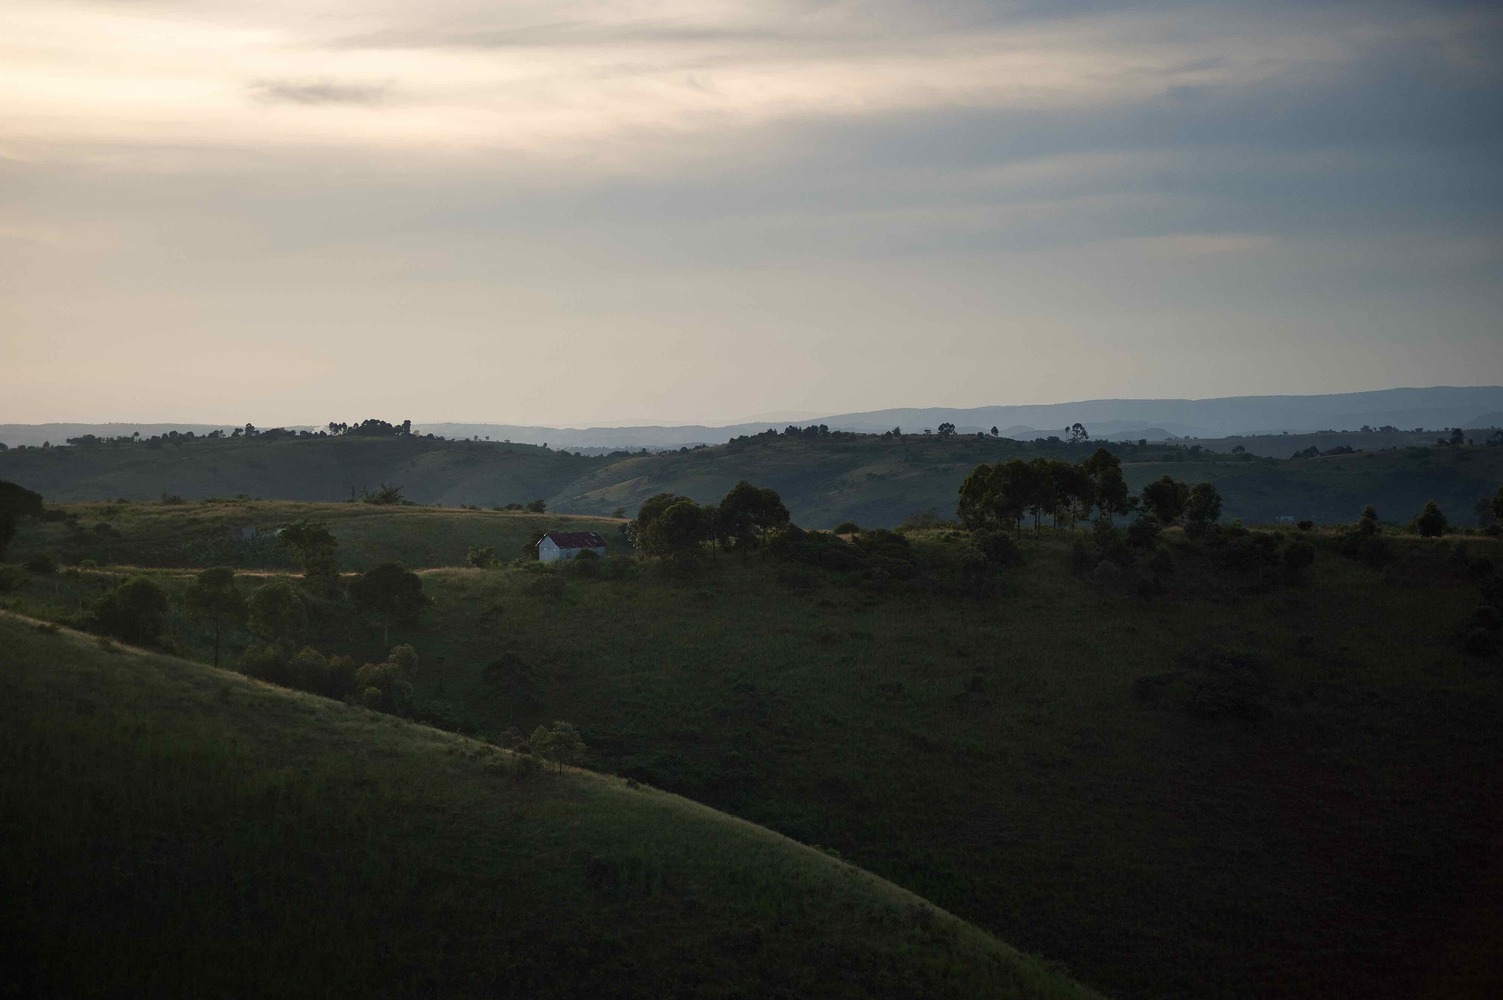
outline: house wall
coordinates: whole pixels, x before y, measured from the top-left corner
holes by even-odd
[[[538,545],[539,560],[543,562],[549,562],[572,559],[586,549],[561,549],[549,538],[544,538]],[[607,549],[603,546],[588,549],[603,558],[607,555]]]

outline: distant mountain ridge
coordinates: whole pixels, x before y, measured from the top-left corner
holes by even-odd
[[[893,408],[788,421],[797,425],[824,424],[834,430],[880,432],[898,427],[910,434],[953,422],[960,433],[988,432],[996,426],[1002,436],[1024,439],[1054,435],[1078,421],[1097,439],[1158,439],[1166,436],[1207,438],[1266,433],[1348,430],[1388,425],[1404,429],[1491,426],[1503,409],[1503,386],[1399,388],[1339,394],[1243,396],[1202,399],[1100,399],[1048,404],[1001,405],[966,408]],[[759,433],[784,422],[772,420],[721,425],[653,425],[581,428],[457,422],[414,422],[414,432],[456,439],[478,438],[563,449],[662,449],[725,442],[740,436]],[[215,429],[233,430],[233,424],[103,423],[0,424],[0,442],[8,446],[54,444],[82,435],[117,436],[139,431],[144,438],[171,430],[203,434]]]

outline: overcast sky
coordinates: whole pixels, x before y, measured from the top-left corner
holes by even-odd
[[[1485,4],[1350,2],[1179,3],[741,0],[5,0],[0,5],[0,422],[113,419],[306,424],[368,417],[536,423],[718,422],[782,411],[829,413],[891,406],[1032,403],[1109,396],[1205,396],[1503,382],[1503,23]]]

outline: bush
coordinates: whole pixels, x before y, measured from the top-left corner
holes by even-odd
[[[243,651],[237,662],[237,669],[246,676],[276,684],[288,685],[290,674],[288,667],[289,654],[286,647],[277,643],[252,644]]]
[[[50,575],[56,572],[58,567],[56,560],[50,555],[45,553],[32,556],[26,559],[23,564],[25,569],[32,574],[41,575]]]
[[[1298,522],[1297,526],[1300,531],[1308,532],[1313,530],[1315,526],[1313,520],[1307,519],[1303,519]]]
[[[1292,573],[1299,573],[1311,566],[1315,560],[1316,552],[1314,546],[1307,541],[1298,540],[1291,543],[1285,550],[1283,556],[1285,564]]]
[[[840,535],[855,534],[859,534],[862,528],[854,522],[849,520],[840,523],[834,529],[834,534]]]
[[[996,573],[993,562],[978,548],[974,546],[969,546],[962,552],[958,566],[958,579],[960,591],[965,597],[984,598],[992,595],[996,589]]]
[[[1432,500],[1426,503],[1421,513],[1416,516],[1413,523],[1415,530],[1423,537],[1441,537],[1449,528],[1447,519],[1436,503]]]
[[[1084,541],[1077,538],[1072,545],[1070,563],[1071,572],[1078,576],[1083,576],[1090,572],[1099,560]]]
[[[972,545],[984,555],[988,562],[995,566],[1009,565],[1020,560],[1022,555],[1021,550],[1012,537],[1005,532],[995,531],[977,531],[972,534]]]
[[[314,648],[305,646],[286,663],[287,685],[302,691],[320,694],[328,693],[330,685],[330,668],[328,659]]]
[[[467,554],[467,561],[468,565],[479,568],[491,568],[497,564],[497,558],[492,547],[470,547]]]
[[[1127,526],[1127,542],[1131,547],[1142,550],[1152,549],[1157,542],[1161,529],[1161,523],[1158,517],[1150,511],[1143,511]]]
[[[120,585],[104,595],[96,604],[91,615],[94,628],[103,633],[135,644],[153,644],[158,641],[165,626],[169,605],[167,596],[158,584],[146,577],[136,577]]]

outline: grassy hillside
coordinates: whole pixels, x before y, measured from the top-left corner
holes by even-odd
[[[0,615],[6,697],[0,711],[0,834],[0,920],[8,957],[7,995],[259,995],[715,997],[818,996],[1086,997],[1086,991],[918,898],[822,853],[674,796],[585,772],[530,772],[496,748],[181,661],[98,644]]]
[[[385,482],[404,486],[407,498],[426,504],[494,506],[544,497],[552,511],[603,516],[623,507],[630,513],[647,497],[666,490],[710,503],[743,478],[778,491],[799,524],[827,528],[849,519],[866,526],[893,526],[917,511],[952,515],[959,484],[977,464],[1040,456],[1080,461],[1095,447],[970,437],[775,437],[748,438],[722,446],[648,455],[589,458],[520,445],[399,438],[340,438],[274,441],[194,441],[179,445],[47,449],[0,453],[0,476],[40,492],[52,503],[83,500],[154,499],[166,491],[192,500],[243,495],[273,499],[343,501],[355,490]],[[1226,517],[1265,523],[1281,516],[1310,517],[1322,522],[1350,521],[1369,502],[1392,521],[1406,521],[1430,498],[1439,502],[1456,523],[1468,523],[1473,503],[1503,485],[1503,447],[1419,448],[1285,461],[1153,445],[1116,444],[1132,488],[1168,473],[1192,482],[1211,481],[1223,492]]]
[[[547,497],[603,461],[538,447],[490,442],[429,440],[418,437],[343,437],[265,441],[257,439],[194,440],[176,443],[14,450],[0,453],[0,477],[25,484],[55,501],[154,499],[167,492],[192,500],[243,495],[256,498],[313,501],[340,501],[383,483],[403,486],[406,498],[421,503],[499,505]]]
[[[175,504],[145,503],[76,503],[61,506],[74,520],[46,522],[33,519],[23,522],[7,557],[19,561],[44,552],[69,565],[88,558],[99,564],[169,567],[227,565],[250,568],[291,568],[296,562],[271,533],[280,525],[307,518],[326,524],[339,543],[337,555],[342,570],[363,569],[392,558],[414,567],[464,565],[470,547],[491,547],[503,561],[520,557],[535,532],[545,530],[592,530],[606,536],[613,552],[630,552],[629,542],[619,529],[624,522],[612,518],[350,503],[311,504],[267,501],[222,501]],[[240,532],[247,527],[260,533],[248,540]]]
[[[872,589],[842,577],[761,558],[721,558],[690,578],[667,578],[652,565],[612,562],[595,577],[545,569],[431,570],[423,578],[435,603],[418,625],[392,631],[421,654],[416,697],[423,714],[492,738],[560,718],[578,724],[592,750],[590,765],[689,796],[838,853],[1008,940],[1065,962],[1086,981],[1120,997],[1495,996],[1503,974],[1487,942],[1503,929],[1502,897],[1486,889],[1503,878],[1502,675],[1499,658],[1467,655],[1456,640],[1479,601],[1479,580],[1503,561],[1500,543],[1389,537],[1393,560],[1376,569],[1339,554],[1335,535],[1315,536],[1321,552],[1303,579],[1167,534],[1175,565],[1162,597],[1131,596],[1142,562],[1120,579],[1070,573],[1070,537],[1023,534],[1024,562],[1007,570],[1000,595],[965,599],[948,584],[964,541],[942,532],[916,542],[925,586]],[[29,578],[5,599],[30,612],[66,615],[110,581],[101,572]],[[327,652],[382,659],[380,632],[331,607],[309,641]],[[176,617],[168,640],[203,657],[207,638]],[[180,592],[185,577],[163,575],[167,588]]]

